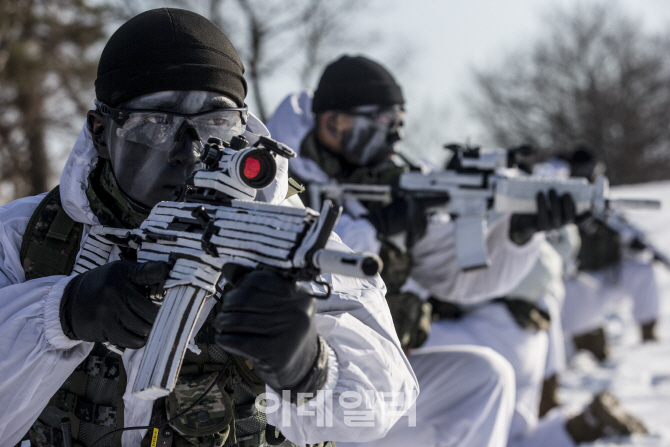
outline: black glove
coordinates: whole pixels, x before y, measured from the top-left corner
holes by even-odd
[[[560,228],[574,221],[576,217],[576,208],[572,197],[566,193],[559,197],[555,190],[551,189],[546,197],[542,192],[538,193],[536,197],[538,213],[534,214],[516,214],[512,215],[510,226],[510,239],[517,244],[522,245],[529,241],[536,232],[542,231],[546,231]]]
[[[380,234],[386,237],[395,235],[402,232],[407,232],[407,239],[406,243],[408,247],[413,246],[415,242],[422,238],[425,233],[428,221],[426,212],[428,208],[445,203],[448,199],[447,197],[419,198],[409,195],[396,198],[388,205],[381,207],[373,207],[365,217],[370,221]]]
[[[150,287],[162,284],[169,274],[168,264],[164,262],[152,262],[140,263],[132,261],[117,261],[90,270],[73,278],[65,288],[60,307],[60,319],[63,331],[69,338],[92,342],[109,342],[123,348],[138,349],[145,345],[160,306],[148,299]]]
[[[292,402],[297,402],[297,393],[314,393],[323,387],[327,376],[327,346],[316,330],[314,319],[316,308],[316,299],[296,289],[294,280],[288,279],[275,272],[266,270],[255,270],[240,276],[241,269],[229,263],[224,269],[224,276],[236,287],[223,296],[222,312],[217,315],[215,322],[217,344],[227,351],[253,360],[256,374],[275,391],[290,390]]]
[[[417,296],[408,292],[402,293],[387,293],[386,297],[387,301],[398,337],[400,341],[402,349],[407,352],[411,349],[420,347],[427,339],[430,332],[432,320],[432,306],[429,302],[423,301]]]

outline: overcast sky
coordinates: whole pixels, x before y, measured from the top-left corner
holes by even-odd
[[[542,14],[554,7],[572,8],[576,3],[594,0],[369,0],[371,16],[359,17],[358,25],[379,34],[381,41],[371,46],[343,48],[343,52],[365,54],[389,67],[403,88],[407,102],[408,120],[417,115],[416,109],[429,109],[445,115],[445,130],[453,141],[481,140],[481,132],[467,115],[462,99],[462,93],[467,91],[471,81],[472,68],[494,64],[510,51],[521,48],[542,33]],[[646,29],[658,30],[670,27],[670,0],[606,0],[607,4],[617,4],[620,9],[633,17],[637,17]],[[285,95],[287,88],[294,89],[299,86],[279,81],[274,88],[268,89],[271,111]]]

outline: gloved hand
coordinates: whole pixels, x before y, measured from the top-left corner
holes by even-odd
[[[223,296],[222,312],[217,315],[215,322],[217,344],[227,351],[253,360],[256,374],[275,391],[290,390],[292,402],[297,402],[297,393],[313,393],[322,388],[326,380],[328,352],[325,342],[317,333],[314,318],[316,310],[316,298],[296,290],[295,282],[269,270],[250,271],[228,263],[224,269],[224,275],[235,288]]]
[[[423,301],[417,296],[408,292],[402,293],[387,293],[386,298],[402,349],[407,352],[411,349],[420,347],[427,339],[430,332],[432,320],[432,306],[429,302]]]
[[[369,212],[365,217],[370,221],[380,234],[386,237],[395,235],[402,232],[407,232],[407,246],[410,247],[417,241],[423,237],[425,233],[428,221],[427,212],[428,208],[444,203],[449,199],[446,197],[424,198],[419,198],[409,195],[395,198],[390,204],[382,207],[372,207]]]
[[[132,261],[116,261],[93,269],[74,277],[65,288],[60,306],[60,319],[63,331],[69,338],[92,342],[109,342],[123,348],[138,349],[145,345],[160,306],[149,300],[148,295],[151,286],[160,285],[169,274],[169,265],[164,262],[152,262],[140,263]]]
[[[576,209],[575,204],[571,196],[566,193],[559,197],[555,190],[551,189],[546,196],[541,191],[536,195],[537,207],[538,210],[536,214],[516,214],[512,215],[510,226],[510,239],[517,244],[522,245],[529,241],[536,232],[557,229],[565,225],[574,221],[576,217]]]

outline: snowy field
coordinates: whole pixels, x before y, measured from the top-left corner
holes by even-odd
[[[610,309],[605,329],[610,340],[611,358],[602,365],[598,365],[590,354],[580,353],[570,359],[569,369],[561,379],[560,397],[566,407],[577,411],[590,402],[592,395],[606,389],[612,391],[622,402],[626,410],[640,418],[650,431],[649,435],[616,440],[600,441],[591,445],[600,447],[607,446],[670,447],[670,271],[657,264],[656,270],[661,296],[661,314],[657,329],[660,342],[641,345],[638,325],[632,320],[630,302],[626,300],[618,304],[616,308]],[[664,202],[661,211],[635,211],[627,213],[631,220],[647,231],[651,241],[663,252],[670,255],[670,181],[614,188],[612,196],[619,197],[655,198]]]
[[[570,359],[569,369],[561,378],[560,398],[566,408],[579,412],[581,408],[590,402],[593,395],[606,389],[612,391],[622,402],[626,410],[637,416],[646,424],[651,434],[644,436],[635,436],[630,439],[610,439],[596,442],[590,446],[670,447],[670,271],[657,264],[656,269],[661,295],[661,315],[657,330],[660,341],[655,343],[640,344],[639,328],[631,318],[630,301],[623,301],[609,312],[606,329],[610,340],[611,358],[599,366],[589,353],[580,353]],[[652,242],[670,256],[670,181],[615,188],[613,197],[655,198],[664,202],[661,211],[637,211],[628,213],[629,218],[647,232]]]

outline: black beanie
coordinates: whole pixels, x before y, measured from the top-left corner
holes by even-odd
[[[365,105],[374,105],[389,106],[397,104],[405,104],[401,89],[392,76],[386,69],[377,63],[362,56],[343,56],[326,67],[313,96],[312,111],[316,113],[328,110],[348,110],[354,107]]]
[[[100,59],[95,83],[97,99],[113,107],[140,95],[170,90],[196,90],[218,92],[231,98],[241,107],[247,92],[247,84],[243,77],[244,67],[235,48],[220,29],[204,17],[190,11],[172,8],[161,8],[144,12],[127,21],[111,36],[104,49]]]

